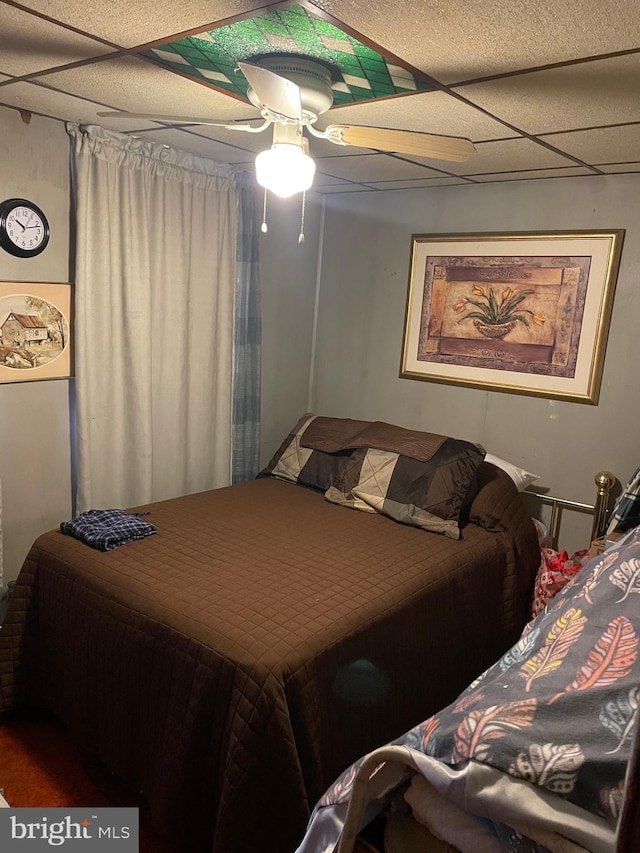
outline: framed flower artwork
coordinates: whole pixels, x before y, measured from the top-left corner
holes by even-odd
[[[400,377],[446,383],[597,404],[624,230],[539,233],[413,235]]]

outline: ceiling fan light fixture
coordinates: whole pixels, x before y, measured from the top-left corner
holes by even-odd
[[[275,143],[271,148],[261,152],[256,156],[256,175],[258,183],[281,198],[287,198],[297,193],[308,190],[312,185],[315,172],[315,162],[299,145],[287,143]]]

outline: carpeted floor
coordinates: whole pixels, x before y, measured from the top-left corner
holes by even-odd
[[[129,805],[140,805],[118,790],[115,783],[98,767],[91,767],[95,782],[87,774],[82,756],[55,720],[44,715],[11,715],[0,716],[0,784],[5,798],[11,807],[67,807]],[[147,823],[143,804],[140,810],[140,853],[174,853],[174,849],[157,836]]]

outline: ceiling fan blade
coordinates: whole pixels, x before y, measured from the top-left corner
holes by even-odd
[[[103,117],[142,119],[156,121],[162,121],[174,124],[196,124],[221,127],[229,129],[241,130],[255,127],[247,122],[251,120],[225,121],[212,120],[207,118],[179,115],[167,115],[142,113],[121,111],[104,111],[96,114]]]
[[[460,162],[469,158],[476,151],[473,143],[466,138],[435,135],[422,132],[358,126],[330,125],[326,130],[329,139],[332,132],[339,131],[339,138],[348,145],[431,158]]]
[[[269,111],[293,120],[301,121],[302,117],[301,95],[299,86],[292,81],[263,67],[238,60],[237,66],[243,73],[261,105],[267,107]]]

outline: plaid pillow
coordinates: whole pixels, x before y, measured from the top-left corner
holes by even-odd
[[[326,491],[336,477],[336,471],[340,464],[351,455],[349,451],[338,453],[331,453],[304,447],[301,443],[302,437],[310,425],[318,418],[312,414],[306,414],[298,422],[282,443],[267,466],[259,473],[257,477],[272,477]]]
[[[388,516],[401,523],[418,527],[456,539],[460,539],[460,514],[478,469],[484,458],[484,449],[465,441],[439,436],[436,449],[429,461],[420,461],[398,453],[370,448],[362,448],[355,450],[340,472],[335,482],[325,493],[326,499],[337,504],[369,512],[377,512]]]
[[[640,525],[640,466],[634,473],[616,504],[608,526],[607,533],[611,533],[615,531],[621,532],[625,532],[636,526]]]

